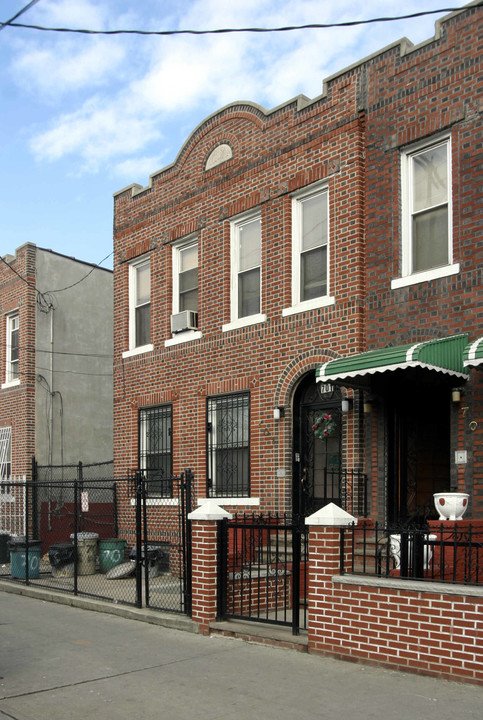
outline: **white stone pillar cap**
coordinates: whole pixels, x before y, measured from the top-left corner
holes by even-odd
[[[330,503],[305,519],[305,524],[310,526],[335,527],[347,527],[351,525],[357,525],[358,521],[359,520],[345,511],[334,503]]]
[[[230,519],[232,518],[232,514],[222,508],[213,500],[208,500],[195,510],[188,514],[188,519],[193,520],[197,520],[214,521],[221,520],[226,518]]]

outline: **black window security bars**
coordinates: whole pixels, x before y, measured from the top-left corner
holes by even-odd
[[[350,573],[392,578],[413,579],[438,582],[473,585],[483,585],[483,527],[469,524],[461,525],[455,524],[450,529],[443,523],[432,522],[429,526],[408,528],[406,525],[386,527],[379,524],[356,526],[346,530],[350,535],[350,562],[344,561],[344,553],[341,548],[341,570],[346,573]]]
[[[237,515],[230,521],[221,521],[219,535],[218,618],[235,618],[270,624],[290,626],[293,634],[299,634],[301,629],[307,629],[307,605],[306,600],[308,553],[308,534],[302,520],[297,521],[287,514]]]
[[[249,496],[250,490],[250,460],[249,447],[250,443],[249,424],[249,393],[243,393],[207,399],[207,493],[208,497],[240,497]]]
[[[150,483],[146,486],[149,496],[154,497],[173,498],[173,488],[171,480],[172,472],[172,408],[168,405],[160,406],[140,409],[139,414],[139,468]]]

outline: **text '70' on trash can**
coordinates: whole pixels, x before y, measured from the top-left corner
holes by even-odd
[[[29,579],[35,579],[39,578],[40,561],[41,551],[41,540],[29,540],[27,549],[27,543],[25,537],[12,537],[8,544],[10,553],[11,575],[13,578],[26,579],[27,569],[27,555],[28,557],[28,571]]]
[[[78,554],[77,575],[88,575],[95,574],[96,570],[97,548],[97,544],[99,536],[98,534],[89,532],[79,532],[77,535],[77,548]],[[70,535],[71,540],[75,540],[75,534]]]

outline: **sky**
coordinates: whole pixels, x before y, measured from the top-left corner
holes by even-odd
[[[300,94],[313,98],[322,93],[324,78],[406,36],[415,45],[433,36],[436,20],[448,13],[444,12],[419,18],[341,28],[296,30],[287,32],[157,36],[137,35],[95,35],[54,32],[8,26],[0,29],[0,254],[13,254],[25,242],[112,269],[113,193],[133,183],[148,185],[149,175],[172,163],[189,136],[200,123],[223,106],[238,101],[250,101],[271,109]],[[363,4],[347,0],[86,0],[39,0],[14,22],[45,27],[99,30],[212,30],[221,28],[272,27],[360,20],[465,6],[462,0],[367,0]],[[0,22],[6,22],[28,4],[30,0],[0,0]]]

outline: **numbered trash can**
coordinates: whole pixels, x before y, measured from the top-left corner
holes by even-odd
[[[29,540],[27,553],[27,545],[25,537],[18,536],[11,539],[8,544],[10,553],[11,575],[13,578],[26,579],[27,565],[27,556],[28,554],[28,571],[29,579],[35,579],[39,578],[39,574],[41,551],[41,540]]]
[[[58,543],[51,546],[48,551],[49,559],[51,565],[53,577],[74,577],[74,570],[75,548],[72,543]]]
[[[77,574],[80,575],[86,575],[95,574],[96,570],[97,546],[99,535],[95,533],[85,532],[79,532],[77,535],[77,549],[78,553]],[[71,534],[70,539],[74,541],[75,539],[75,534]]]
[[[113,568],[123,563],[124,559],[126,540],[117,538],[109,538],[99,540],[99,568],[102,573],[106,573]]]

